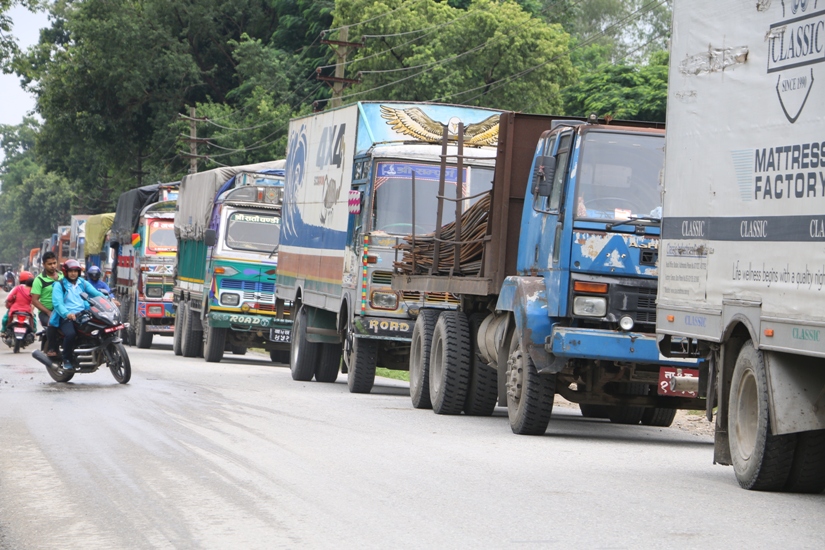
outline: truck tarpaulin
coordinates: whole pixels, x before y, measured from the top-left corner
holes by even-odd
[[[111,241],[121,243],[131,243],[131,238],[136,229],[139,219],[141,210],[147,205],[158,201],[160,184],[153,184],[130,190],[124,193],[119,198],[114,219],[111,227],[112,235]]]
[[[115,213],[107,213],[90,216],[86,223],[85,232],[86,243],[85,248],[86,255],[96,255],[101,253],[106,234],[112,226],[115,217]]]
[[[280,169],[285,168],[285,160],[279,160],[249,165],[230,167],[224,167],[185,176],[181,182],[175,220],[175,236],[181,240],[201,240],[209,224],[216,194],[226,182],[237,174],[244,172],[260,172],[265,170]]]

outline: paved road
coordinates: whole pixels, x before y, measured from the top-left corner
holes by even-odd
[[[825,496],[749,493],[738,488],[730,468],[712,465],[712,440],[675,429],[620,426],[582,418],[575,409],[558,409],[544,437],[521,437],[511,434],[503,408],[493,418],[443,417],[411,408],[405,383],[381,379],[372,395],[349,395],[343,375],[336,384],[294,383],[287,368],[252,354],[216,364],[173,356],[169,338],[148,351],[129,348],[134,370],[131,384],[117,385],[108,371],[76,376],[70,384],[55,384],[31,356],[0,350],[0,547],[17,549],[172,548],[560,548],[699,548],[822,548],[825,544]]]

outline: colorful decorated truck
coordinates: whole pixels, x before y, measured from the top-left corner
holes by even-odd
[[[110,242],[110,229],[114,220],[115,213],[104,213],[90,216],[86,222],[85,231],[85,245],[84,249],[85,263],[87,269],[92,266],[98,266],[101,270],[102,276],[102,280],[109,282],[115,257],[112,249],[109,244]]]
[[[279,242],[285,160],[243,166],[229,167],[188,175],[182,180],[174,229],[179,243],[174,295],[179,311],[179,321],[175,328],[174,353],[188,357],[203,355],[207,362],[216,362],[222,360],[225,350],[241,355],[251,346],[267,349],[273,362],[287,362],[291,328],[290,303],[275,298],[276,269],[279,259]]]
[[[433,232],[436,225],[439,191],[454,198],[461,187],[464,199],[441,212],[445,224],[471,205],[480,192],[488,190],[492,181],[499,112],[453,105],[361,102],[290,121],[286,187],[278,276],[277,297],[294,302],[296,313],[291,352],[292,376],[297,380],[336,381],[343,354],[350,392],[367,393],[373,386],[376,366],[406,371],[413,325],[418,311],[425,307],[453,309],[459,304],[454,294],[440,292],[395,292],[391,287],[393,263],[399,256],[395,248],[405,234]],[[458,167],[453,160],[457,151],[456,132],[463,124],[465,139],[465,163]],[[442,158],[451,158],[445,169],[441,167]],[[444,135],[449,143],[440,145]]]
[[[90,215],[72,215],[70,221],[69,244],[69,250],[68,257],[79,261],[81,265],[85,265],[85,255],[84,251],[86,238],[85,231],[86,223]]]
[[[125,340],[141,348],[150,348],[154,334],[171,336],[174,332],[175,318],[175,307],[172,290],[177,247],[173,228],[178,182],[151,185],[128,191],[121,195],[111,228],[111,242],[117,253],[117,261],[113,269],[114,291],[121,305],[124,320],[129,323]]]

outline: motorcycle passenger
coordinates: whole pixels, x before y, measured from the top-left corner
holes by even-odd
[[[87,304],[81,293],[85,293],[92,297],[104,296],[92,284],[81,278],[82,267],[76,260],[70,259],[65,262],[62,267],[64,278],[54,286],[52,297],[54,308],[50,321],[51,326],[60,329],[64,336],[63,343],[63,370],[74,370],[74,352],[77,335],[74,324],[77,314],[87,309]]]
[[[21,312],[32,313],[32,305],[31,288],[35,277],[29,271],[21,271],[19,275],[20,284],[13,289],[6,299],[5,304],[7,311],[2,320],[2,324],[0,327],[0,335],[6,332],[8,320],[11,313]],[[36,321],[32,316],[33,330],[36,330]]]
[[[87,269],[86,278],[96,289],[100,291],[104,291],[111,296],[111,290],[107,283],[101,280],[101,269],[97,266],[92,266]]]
[[[31,291],[32,303],[39,312],[38,316],[42,326],[47,328],[48,357],[58,357],[56,329],[49,324],[52,313],[53,305],[52,299],[53,284],[64,277],[58,269],[58,261],[54,252],[48,251],[42,255],[42,266],[43,270],[35,279]]]

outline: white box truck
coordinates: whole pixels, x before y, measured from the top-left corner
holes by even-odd
[[[674,3],[668,100],[662,236],[660,251],[657,326],[662,354],[704,356],[710,360],[709,374],[699,381],[708,389],[708,418],[716,407],[715,462],[733,466],[738,483],[746,489],[821,493],[825,480],[825,2],[798,0],[681,0]]]

